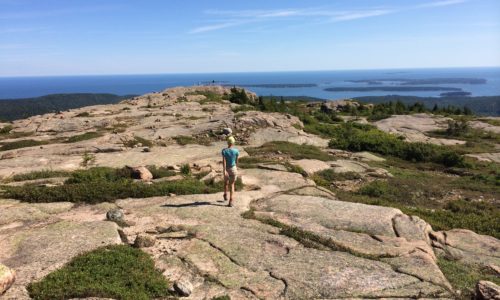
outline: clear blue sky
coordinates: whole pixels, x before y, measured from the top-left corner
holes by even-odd
[[[256,0],[248,1],[222,0],[201,1],[151,0],[144,1],[134,0],[0,0],[0,76],[102,74],[269,71],[284,70],[317,70],[489,66],[500,66],[500,0],[349,0],[329,1]]]

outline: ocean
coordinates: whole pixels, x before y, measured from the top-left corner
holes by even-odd
[[[472,96],[487,96],[500,95],[500,67],[486,68],[415,69],[326,71],[272,72],[231,73],[131,75],[68,76],[26,77],[0,77],[0,99],[10,99],[34,97],[57,93],[109,93],[121,95],[134,94],[143,94],[177,86],[188,86],[204,84],[247,85],[246,88],[260,95],[289,96],[306,96],[327,99],[338,99],[365,96],[401,95],[429,97],[439,97],[441,93],[451,91],[461,91],[468,92]],[[437,78],[448,79],[454,79],[458,82],[437,82],[423,84],[420,80]],[[484,79],[485,83],[475,84],[460,82],[459,78],[466,79]],[[375,90],[379,87],[396,87],[396,90],[383,91]],[[415,87],[432,87],[433,90],[406,90]],[[368,88],[368,91],[355,90],[359,88]],[[325,91],[329,88],[336,91]]]

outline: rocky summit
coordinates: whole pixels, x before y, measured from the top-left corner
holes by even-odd
[[[328,124],[313,130],[298,111],[266,111],[266,102],[250,92],[218,86],[174,88],[129,99],[118,104],[93,106],[36,116],[3,124],[0,153],[0,291],[2,299],[49,299],[31,286],[50,277],[77,257],[109,245],[125,244],[147,253],[168,284],[170,295],[149,298],[218,299],[465,299],[475,294],[486,299],[498,299],[498,281],[500,262],[500,242],[495,227],[481,226],[483,218],[470,225],[447,214],[455,203],[479,203],[492,213],[493,223],[498,221],[498,195],[498,184],[485,194],[456,185],[450,190],[444,190],[446,182],[461,179],[467,169],[448,167],[429,171],[431,161],[421,163],[395,159],[391,155],[334,147],[325,131]],[[449,139],[428,133],[445,128],[451,118],[421,113],[410,115],[395,115],[375,122],[362,130],[399,135],[398,141],[428,143],[442,147],[459,147],[467,142],[458,136]],[[240,165],[234,207],[227,207],[221,190],[222,171],[221,150],[226,146],[224,128],[230,128],[240,151]],[[427,180],[411,174],[420,171],[442,178],[441,189],[429,191],[429,184],[407,184],[408,178]],[[497,146],[484,152],[476,151],[467,158],[494,166],[498,156]],[[68,294],[66,299],[91,297],[128,298],[86,291],[79,295]],[[486,128],[492,132],[500,128],[477,119],[471,122],[476,131]],[[455,278],[458,273],[473,279],[472,287]],[[372,122],[361,116],[354,123],[366,126]],[[426,207],[425,198],[436,203]],[[330,105],[327,113],[340,106]],[[405,192],[390,192],[397,187]]]

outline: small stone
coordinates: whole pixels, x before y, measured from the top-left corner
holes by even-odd
[[[138,166],[140,167],[127,167],[131,169],[133,177],[137,179],[139,179],[143,181],[149,181],[153,179],[153,175],[152,174],[147,168],[143,166]]]
[[[15,271],[1,264],[0,265],[0,295],[1,295],[11,287],[15,280],[16,276]]]
[[[151,149],[149,147],[145,147],[145,149],[144,147],[142,151],[145,152],[151,152]]]
[[[476,291],[475,300],[500,300],[500,287],[494,283],[489,281],[479,281],[477,285],[476,286]]]
[[[139,248],[145,248],[154,246],[156,239],[155,237],[147,234],[138,234],[134,242],[134,247]]]
[[[182,296],[188,297],[192,292],[193,288],[193,285],[189,281],[185,279],[178,280],[180,281],[175,282],[173,286],[176,292]]]
[[[123,223],[124,221],[124,215],[122,210],[118,209],[110,209],[106,214],[106,219],[110,221]]]
[[[174,197],[177,195],[173,193],[169,193],[168,196],[170,197]]]

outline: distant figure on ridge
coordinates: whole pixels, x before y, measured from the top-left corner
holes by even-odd
[[[227,200],[228,185],[230,189],[230,196],[228,206],[232,207],[234,191],[235,191],[235,184],[237,177],[237,164],[239,156],[239,151],[235,147],[234,149],[235,139],[232,135],[227,138],[228,147],[222,150],[223,165],[224,177],[224,200]]]

